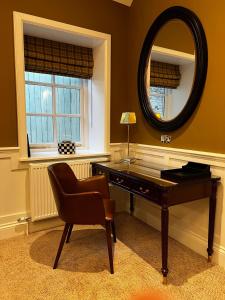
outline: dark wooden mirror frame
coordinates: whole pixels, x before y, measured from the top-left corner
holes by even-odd
[[[155,20],[151,26],[144,41],[140,57],[138,72],[138,94],[141,108],[147,121],[154,127],[163,131],[172,131],[177,129],[183,125],[191,116],[200,100],[204,87],[207,73],[208,57],[207,43],[205,33],[202,25],[195,13],[186,8],[178,6],[169,8],[160,14]],[[196,59],[195,64],[195,75],[192,90],[185,106],[181,112],[174,119],[167,121],[160,120],[156,117],[151,108],[146,90],[145,81],[146,72],[150,54],[155,38],[161,27],[169,21],[176,19],[183,20],[192,33],[195,45],[195,55]]]

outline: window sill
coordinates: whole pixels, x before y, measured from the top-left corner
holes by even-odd
[[[22,162],[44,161],[56,160],[60,160],[88,158],[107,157],[111,156],[109,152],[96,152],[88,150],[76,150],[76,152],[75,154],[63,155],[60,154],[56,151],[42,151],[38,152],[36,151],[31,154],[31,157],[21,157],[20,160]]]

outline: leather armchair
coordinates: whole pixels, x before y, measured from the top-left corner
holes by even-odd
[[[112,274],[114,273],[112,247],[111,233],[113,234],[114,242],[116,242],[116,238],[114,220],[114,201],[110,200],[109,190],[107,181],[104,175],[96,176],[81,180],[78,180],[69,165],[65,163],[57,163],[49,166],[48,171],[49,176],[59,216],[65,223],[64,231],[63,232],[53,268],[55,269],[57,266],[65,240],[68,244],[74,224],[92,225],[99,224],[105,226],[107,242],[110,267],[110,270]]]

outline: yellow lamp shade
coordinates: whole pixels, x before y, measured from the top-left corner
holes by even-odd
[[[123,112],[121,116],[121,118],[120,123],[123,124],[135,124],[136,122],[136,116],[134,112]]]

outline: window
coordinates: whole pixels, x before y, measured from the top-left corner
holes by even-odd
[[[168,98],[171,93],[171,89],[163,87],[156,87],[152,86],[151,88],[150,86],[150,94],[149,98],[153,112],[155,113],[157,117],[162,119],[166,118],[167,113],[168,99]]]
[[[85,135],[84,124],[87,118],[84,114],[86,110],[85,108],[87,100],[85,89],[87,86],[87,80],[85,79],[46,74],[29,72],[25,72],[26,92],[26,122],[30,145],[33,147],[56,147],[58,142],[65,140],[70,140],[76,142],[76,144],[84,146]]]
[[[111,36],[107,34],[55,21],[17,12],[13,12],[14,24],[14,40],[16,80],[17,109],[18,121],[18,132],[19,154],[21,161],[34,160],[47,160],[49,156],[57,159],[61,159],[56,148],[51,151],[47,151],[46,147],[50,147],[52,143],[42,144],[38,147],[38,144],[32,144],[32,148],[37,148],[42,147],[42,149],[32,149],[31,153],[31,157],[28,158],[27,136],[28,130],[26,108],[26,92],[25,87],[26,85],[24,71],[41,73],[56,74],[63,76],[72,76],[71,72],[64,74],[51,71],[48,73],[40,70],[28,69],[27,64],[27,60],[25,57],[24,36],[28,35],[32,32],[40,36],[45,31],[45,38],[51,40],[53,36],[63,40],[58,42],[73,41],[74,45],[79,44],[79,46],[92,48],[94,65],[92,70],[93,74],[91,80],[86,77],[82,80],[83,100],[81,98],[80,125],[80,140],[82,147],[78,149],[77,154],[83,156],[98,155],[101,153],[108,153],[110,140],[110,85],[111,63]],[[74,77],[81,77],[74,74]],[[39,67],[41,65],[35,64]],[[28,81],[27,74],[26,79]]]

